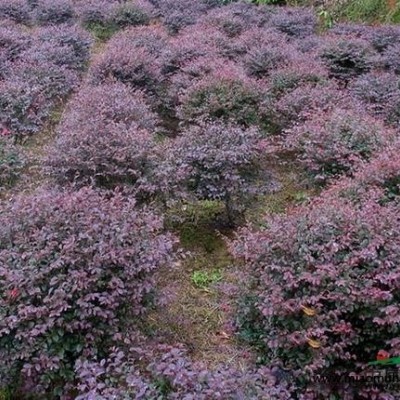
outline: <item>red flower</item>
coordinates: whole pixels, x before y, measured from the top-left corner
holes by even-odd
[[[379,350],[379,352],[377,354],[377,360],[380,361],[388,359],[390,356],[390,355],[387,351],[383,350]]]

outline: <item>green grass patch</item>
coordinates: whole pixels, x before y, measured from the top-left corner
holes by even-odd
[[[106,41],[110,39],[119,29],[118,25],[114,23],[105,23],[107,24],[96,22],[90,22],[92,23],[85,24],[84,28],[90,32],[95,38],[96,39],[100,41]]]
[[[216,270],[212,271],[194,271],[191,278],[193,284],[198,288],[206,288],[210,285],[221,281],[222,279],[222,275],[220,271],[219,270]]]

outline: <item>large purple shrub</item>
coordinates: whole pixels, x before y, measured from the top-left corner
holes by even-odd
[[[254,324],[259,327],[264,350],[263,355],[270,365],[275,365],[285,369],[291,375],[290,380],[298,383],[297,396],[306,395],[313,399],[338,395],[342,398],[369,399],[374,395],[389,399],[390,387],[379,386],[375,388],[346,385],[341,386],[315,385],[316,376],[341,376],[351,374],[363,377],[372,375],[377,371],[368,366],[368,361],[374,360],[379,350],[387,350],[393,357],[399,354],[399,315],[400,273],[397,260],[399,256],[399,204],[394,202],[383,205],[378,201],[382,195],[381,191],[370,190],[362,201],[353,202],[332,193],[291,211],[286,215],[267,216],[265,230],[257,231],[246,228],[239,233],[239,239],[231,246],[237,257],[243,257],[255,280]]]
[[[74,371],[79,362],[107,359],[121,343],[128,325],[132,336],[136,335],[135,318],[144,311],[144,298],[153,289],[152,275],[155,270],[169,262],[174,241],[168,234],[162,234],[162,221],[147,210],[137,210],[134,201],[125,198],[118,194],[102,195],[93,190],[85,189],[78,192],[42,192],[26,197],[21,197],[3,207],[0,232],[0,280],[1,293],[0,352],[2,361],[0,367],[0,386],[18,385],[17,389],[40,395],[50,392],[55,399],[61,395],[72,397],[75,390],[76,377]]]
[[[389,142],[391,133],[384,127],[371,117],[361,116],[360,110],[351,110],[337,108],[327,114],[320,112],[304,123],[297,126],[287,132],[286,146],[296,152],[300,160],[314,176],[318,180],[322,180],[345,173],[350,173],[361,160],[368,160],[374,152]]]

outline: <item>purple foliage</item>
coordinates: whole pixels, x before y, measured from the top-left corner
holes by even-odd
[[[366,25],[361,25],[350,23],[338,23],[333,26],[328,32],[333,35],[341,38],[342,39],[350,39],[352,38],[368,40],[370,39],[371,31],[371,27]]]
[[[348,99],[343,92],[339,91],[335,85],[323,83],[319,84],[307,83],[288,91],[288,84],[293,85],[294,83],[291,79],[297,78],[290,75],[283,76],[279,75],[280,80],[275,83],[274,90],[278,92],[283,90],[287,91],[282,94],[271,104],[267,104],[268,108],[266,112],[274,126],[280,130],[290,128],[293,124],[304,121],[317,112],[327,111],[338,105],[347,103]]]
[[[368,108],[375,114],[384,118],[389,123],[398,127],[400,119],[400,81],[397,75],[386,73],[379,74],[375,73],[370,73],[362,76],[354,82],[351,88],[352,92],[367,105]]]
[[[274,44],[260,45],[258,44],[252,47],[244,57],[244,63],[246,70],[250,76],[254,76],[260,78],[267,76],[273,71],[280,70],[289,64],[290,64],[295,49],[292,47],[283,43],[279,48],[275,42]]]
[[[263,177],[260,188],[255,183],[261,170],[259,164],[261,135],[257,129],[253,128],[245,130],[234,126],[218,123],[203,122],[198,126],[194,126],[185,131],[181,136],[161,144],[154,164],[157,166],[150,180],[143,183],[150,184],[155,192],[160,194],[167,201],[171,198],[191,196],[201,200],[218,200],[224,203],[229,221],[233,222],[235,213],[240,210],[246,204],[246,198],[271,188],[271,176]]]
[[[78,0],[75,5],[75,9],[77,16],[81,23],[86,24],[96,23],[105,24],[110,21],[113,12],[114,6],[114,2],[109,0]]]
[[[384,201],[397,200],[400,193],[400,142],[397,140],[387,146],[375,155],[369,162],[364,162],[356,171],[352,179],[345,179],[339,182],[332,190],[337,191],[342,195],[355,200],[368,196],[368,192],[371,188],[375,189],[384,190]]]
[[[36,34],[35,43],[29,50],[20,56],[27,60],[34,60],[38,62],[48,62],[60,66],[64,66],[70,69],[82,70],[85,66],[89,58],[89,52],[92,41],[89,34],[85,31],[77,26],[58,25],[53,27],[47,27],[38,29]]]
[[[382,27],[378,27],[373,30],[370,35],[371,37],[370,39],[372,44],[377,51],[382,52],[386,50],[390,46],[394,44],[400,40],[400,28],[393,26],[384,26]]]
[[[50,64],[28,64],[20,63],[12,66],[15,68],[12,74],[7,81],[0,82],[0,121],[13,135],[20,136],[38,132],[53,108],[56,100],[61,96],[64,96],[70,92],[76,83],[76,76],[68,71]]]
[[[383,61],[386,67],[390,70],[399,75],[400,73],[400,46],[397,42],[395,44],[388,46],[386,50],[384,51],[383,56]]]
[[[75,389],[75,363],[79,360],[105,360],[122,342],[128,319],[132,321],[130,329],[133,335],[135,318],[145,310],[143,303],[145,297],[153,288],[152,276],[155,270],[169,262],[174,241],[170,235],[162,234],[162,221],[147,210],[137,210],[134,201],[117,194],[106,196],[88,188],[75,193],[42,192],[26,197],[21,197],[3,207],[0,232],[1,319],[0,324],[0,351],[2,362],[0,366],[0,386],[12,382],[17,382],[31,393],[44,394],[49,388],[56,397]]]
[[[292,377],[300,386],[295,392],[297,396],[306,395],[311,399],[324,398],[335,395],[344,398],[371,399],[375,393],[380,398],[390,398],[391,388],[386,386],[377,388],[363,387],[318,385],[312,384],[317,374],[327,376],[349,374],[357,376],[373,375],[376,369],[367,366],[366,360],[374,360],[378,351],[385,348],[392,356],[397,356],[400,352],[398,337],[400,333],[398,322],[400,311],[397,299],[400,293],[398,259],[400,225],[398,215],[400,210],[398,203],[380,204],[382,192],[371,189],[363,201],[354,203],[332,192],[317,198],[311,203],[292,210],[286,215],[273,215],[266,218],[266,227],[262,232],[246,228],[239,232],[238,240],[230,246],[235,255],[245,259],[246,264],[257,283],[255,307],[258,313],[253,323],[260,327],[264,350],[263,356],[267,358],[270,364],[289,369]]]
[[[120,352],[102,364],[93,362],[79,362],[78,367],[81,380],[79,387],[82,393],[76,400],[120,398],[129,396],[138,400],[144,400],[161,397],[169,400],[192,399],[207,400],[217,398],[223,400],[238,400],[242,399],[257,400],[263,398],[273,400],[291,400],[287,384],[277,382],[273,372],[266,368],[251,368],[244,372],[240,369],[221,365],[211,370],[201,363],[192,361],[184,348],[160,345],[150,350],[142,346],[140,350],[134,349],[135,356],[139,359],[139,354],[150,360],[145,376],[136,366],[128,364]]]
[[[36,21],[39,25],[56,24],[71,22],[74,16],[74,10],[72,0],[37,0],[35,3],[35,8],[34,12]]]
[[[26,0],[2,0],[0,4],[0,19],[8,19],[20,23],[28,24],[31,21],[30,8],[28,5]]]
[[[286,146],[297,153],[300,160],[315,177],[319,181],[324,181],[330,177],[352,172],[355,167],[362,161],[368,160],[372,154],[388,143],[393,134],[371,117],[361,116],[360,110],[352,110],[336,108],[328,114],[320,112],[304,123],[295,127],[287,132]]]
[[[112,20],[116,25],[122,28],[129,26],[148,25],[154,13],[154,8],[148,1],[144,0],[133,0],[118,4],[117,2],[113,8]]]
[[[368,72],[371,68],[371,62],[372,52],[368,43],[360,39],[347,40],[340,39],[338,40],[332,40],[321,52],[321,58],[328,67],[332,77],[346,81],[358,75]]]
[[[70,106],[70,111],[66,114],[59,130],[59,136],[51,149],[45,162],[48,173],[56,179],[59,184],[72,182],[79,186],[91,184],[104,187],[112,187],[123,184],[134,185],[143,175],[148,168],[147,161],[154,147],[154,141],[151,134],[144,129],[155,130],[156,118],[144,101],[142,93],[134,91],[120,83],[90,87],[83,87],[81,91]]]
[[[242,69],[230,64],[226,63],[220,69],[216,69],[202,78],[197,80],[186,89],[181,91],[179,98],[180,106],[178,111],[181,119],[187,121],[192,121],[199,118],[208,117],[216,119],[231,120],[243,125],[247,126],[261,122],[262,118],[260,114],[260,102],[262,99],[262,91],[256,81],[247,77]]]
[[[269,25],[290,36],[297,37],[305,37],[316,33],[317,23],[317,18],[311,10],[299,8],[284,8],[271,17],[271,20],[269,21]]]
[[[15,60],[23,50],[28,48],[30,44],[30,40],[28,35],[22,31],[19,27],[11,25],[9,26],[0,27],[0,60],[1,64],[11,61]]]
[[[97,83],[117,80],[131,85],[134,87],[143,88],[150,91],[155,90],[156,85],[162,80],[160,54],[166,43],[166,32],[161,28],[152,26],[134,28],[120,33],[110,40],[105,51],[94,63],[90,71],[91,79],[93,83]]]
[[[173,34],[178,32],[185,27],[194,24],[197,20],[197,18],[209,8],[204,2],[195,0],[157,0],[153,2],[156,7],[158,15],[160,16],[165,27]]]
[[[6,59],[0,72],[4,79],[0,83],[0,120],[14,135],[23,135],[37,132],[48,117],[56,102],[71,92],[79,81],[79,74],[75,69],[82,70],[89,57],[89,49],[91,42],[89,35],[78,27],[60,26],[58,27],[40,28],[36,29],[31,37],[23,34],[19,35],[18,30],[12,30],[8,32],[6,27],[1,33],[1,54]]]

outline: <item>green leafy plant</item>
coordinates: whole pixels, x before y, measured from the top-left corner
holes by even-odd
[[[194,271],[192,275],[192,282],[196,287],[201,288],[205,288],[212,284],[216,283],[222,280],[222,275],[220,271],[219,270],[215,270],[213,271]]]

